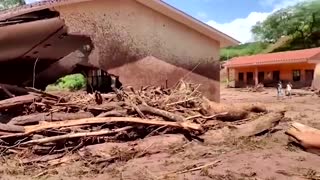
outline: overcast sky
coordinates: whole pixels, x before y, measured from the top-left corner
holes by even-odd
[[[196,18],[229,35],[233,37],[242,42],[248,42],[254,40],[250,31],[252,26],[258,21],[262,21],[275,10],[292,5],[306,0],[164,0],[164,1],[181,10]],[[32,3],[38,0],[24,0],[28,3]]]

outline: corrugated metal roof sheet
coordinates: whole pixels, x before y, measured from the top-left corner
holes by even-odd
[[[225,66],[230,67],[236,67],[253,66],[257,65],[276,64],[282,64],[291,63],[306,62],[309,60],[313,60],[314,56],[320,55],[320,48],[313,48],[311,49],[299,50],[293,51],[289,51],[274,53],[265,54],[261,54],[250,56],[245,56],[233,58],[225,64]]]

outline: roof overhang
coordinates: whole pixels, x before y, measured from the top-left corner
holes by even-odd
[[[224,66],[228,68],[238,68],[249,67],[266,66],[274,65],[289,64],[306,63],[311,63],[311,61],[307,59],[297,59],[295,60],[285,60],[281,61],[281,60],[265,62],[249,63],[234,64],[226,63]]]
[[[198,20],[175,8],[169,5],[161,0],[135,0],[138,2],[158,12],[171,18],[180,23],[184,24],[189,27],[206,36],[219,42],[220,47],[224,47],[229,46],[238,45],[240,42],[229,36]],[[48,8],[53,8],[56,6],[61,6],[76,3],[84,2],[93,0],[54,0],[52,1],[48,1],[40,2],[33,4],[27,5],[9,10],[0,13],[0,21],[6,20],[14,17]]]

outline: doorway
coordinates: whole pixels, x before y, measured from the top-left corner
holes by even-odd
[[[253,72],[247,72],[246,76],[247,74],[247,84],[250,85],[254,85],[254,76]]]
[[[263,72],[258,72],[258,81],[259,83],[263,83],[265,75],[265,73]]]
[[[305,78],[306,86],[311,86],[312,82],[314,78],[314,70],[305,70]]]
[[[276,82],[280,81],[280,71],[273,71],[273,81],[277,81]]]

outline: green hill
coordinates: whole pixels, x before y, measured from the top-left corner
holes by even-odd
[[[230,47],[222,49],[220,53],[222,61],[234,57],[257,54],[283,51],[305,49],[309,48],[320,47],[320,0],[306,0],[293,6],[278,10],[272,14],[263,22],[259,22],[252,28],[252,32],[257,42],[243,44],[238,46]]]

